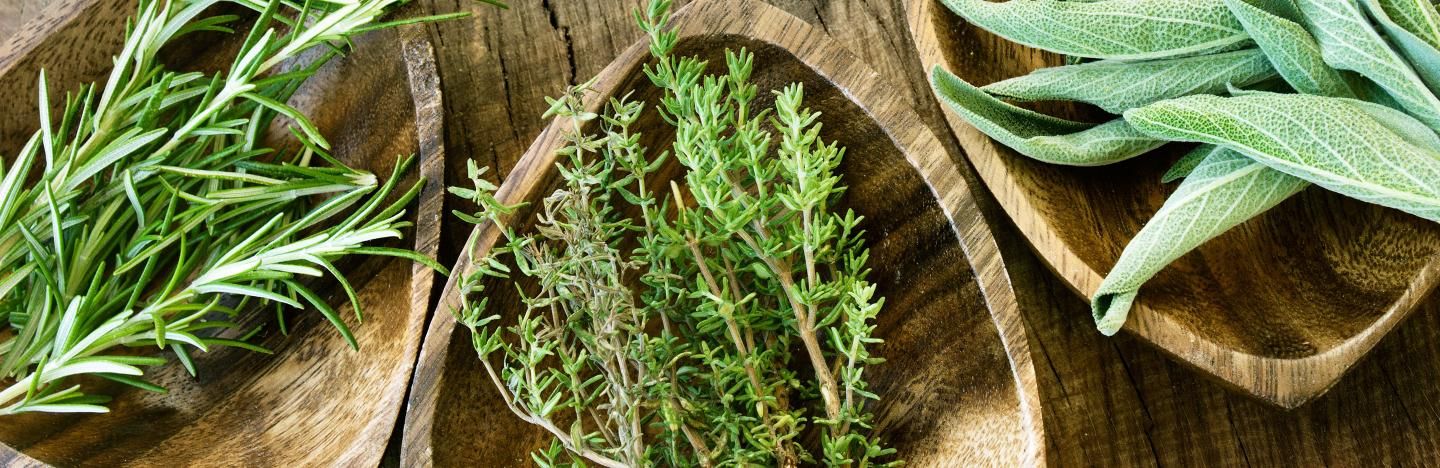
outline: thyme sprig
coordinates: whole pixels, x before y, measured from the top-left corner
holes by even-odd
[[[161,365],[168,360],[143,349],[169,350],[194,375],[190,352],[228,345],[267,353],[247,340],[260,330],[240,330],[239,314],[251,306],[274,305],[277,315],[286,307],[315,307],[355,347],[353,335],[335,310],[303,280],[330,274],[346,293],[358,316],[361,312],[353,289],[333,262],[350,254],[389,255],[435,264],[414,251],[368,245],[402,235],[404,207],[418,192],[418,183],[386,205],[410,159],[401,160],[383,186],[374,174],[348,167],[328,154],[329,144],[308,118],[284,102],[325,62],[344,53],[349,37],[369,29],[411,21],[376,22],[402,0],[327,1],[239,0],[232,2],[260,12],[229,68],[215,74],[170,70],[157,57],[164,46],[201,31],[230,32],[237,15],[206,15],[221,0],[142,0],[107,80],[66,94],[60,115],[51,116],[49,91],[42,72],[39,85],[39,129],[0,175],[0,316],[9,326],[0,345],[0,416],[26,412],[105,412],[107,397],[85,393],[89,375],[160,393],[165,389],[144,380],[142,367]],[[283,151],[264,146],[266,130],[277,117],[287,118],[299,150]],[[281,70],[281,65],[313,48],[323,50],[318,59],[304,66]]]
[[[552,446],[532,455],[543,466],[583,461],[604,466],[796,465],[812,461],[834,466],[873,466],[894,452],[866,433],[871,421],[865,402],[878,398],[863,381],[864,367],[882,360],[870,354],[875,318],[883,302],[865,279],[867,254],[856,214],[833,210],[845,190],[835,172],[845,153],[837,144],[820,141],[819,114],[803,107],[803,87],[797,83],[775,92],[774,108],[754,112],[758,88],[750,82],[754,55],[744,50],[727,52],[725,75],[705,75],[705,61],[672,55],[678,36],[664,24],[670,2],[658,1],[636,16],[650,39],[655,61],[644,69],[654,86],[665,91],[657,112],[676,132],[670,151],[656,154],[643,147],[635,127],[645,107],[626,98],[611,99],[604,115],[585,112],[581,97],[590,84],[583,84],[554,100],[548,114],[573,122],[557,167],[564,186],[543,199],[528,230],[510,224],[521,206],[503,204],[472,162],[473,187],[450,189],[481,207],[476,214],[456,213],[471,223],[494,223],[505,239],[461,279],[463,301],[456,318],[469,329],[486,372],[512,413],[554,435]],[[510,326],[500,326],[501,316],[488,313],[487,277],[531,279],[516,286],[523,307]],[[685,169],[683,179],[655,187],[657,171],[671,158]],[[804,446],[802,434],[814,425],[820,449]],[[584,123],[597,120],[598,133],[585,134]],[[803,371],[792,370],[792,357],[803,363]]]

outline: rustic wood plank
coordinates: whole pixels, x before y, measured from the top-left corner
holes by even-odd
[[[1042,393],[1051,463],[1062,466],[1353,465],[1421,465],[1440,449],[1440,303],[1433,297],[1324,397],[1289,413],[1231,392],[1131,337],[1104,338],[1094,331],[1087,304],[1047,270],[988,196],[983,198],[1029,327],[1029,338]],[[573,77],[590,78],[638,36],[627,11],[642,1],[606,2],[561,1],[514,2],[510,10],[499,11],[464,0],[432,0],[434,11],[472,10],[476,18],[449,22],[432,29],[444,91],[450,180],[462,175],[466,156],[506,172],[543,127],[543,96],[559,93]],[[773,0],[779,6],[829,32],[912,98],[926,124],[945,137],[943,117],[929,92],[904,24],[904,12],[898,0]],[[449,222],[442,247],[452,259],[468,231]],[[12,11],[32,12],[19,4],[43,4],[46,0],[0,0],[0,33]],[[951,159],[962,157],[953,138],[942,137]]]

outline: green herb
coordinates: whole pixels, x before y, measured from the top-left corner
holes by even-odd
[[[1166,141],[1204,142],[1163,176],[1165,182],[1186,178],[1156,214],[1129,243],[1091,301],[1097,325],[1105,335],[1119,331],[1141,286],[1169,263],[1230,228],[1256,216],[1312,184],[1349,196],[1440,222],[1440,102],[1435,92],[1440,81],[1440,22],[1433,3],[1408,0],[1209,0],[1194,2],[1167,0],[1102,0],[1097,2],[945,0],[946,5],[969,21],[1016,42],[1064,54],[1109,60],[1052,68],[978,89],[938,67],[932,77],[937,94],[964,118],[995,139],[1033,158],[1060,164],[1095,165],[1126,159]],[[1024,100],[1072,100],[1095,104],[1122,117],[1097,127],[1065,121],[1005,104],[996,97]],[[1285,81],[1277,88],[1266,68]],[[1247,61],[1261,57],[1269,64],[1263,67]],[[1100,128],[1123,129],[1099,135]]]
[[[1114,0],[1092,1],[1031,0],[1000,2],[985,0],[941,0],[947,7],[974,24],[1014,42],[1077,57],[1133,61],[1179,57],[1235,49],[1247,40],[1247,34],[1221,2],[1214,0],[1185,1],[1163,0]]]
[[[1018,101],[1068,100],[1089,103],[1111,112],[1118,112],[1152,103],[1172,96],[1224,92],[1227,85],[1248,86],[1276,75],[1264,53],[1254,48],[1225,53],[1136,62],[1106,60],[1066,66],[1039,69],[1030,74],[987,85],[981,89],[992,95]],[[1096,82],[1117,83],[1114,89],[1091,86]]]
[[[284,103],[302,82],[330,58],[340,54],[348,37],[362,31],[404,22],[377,24],[376,20],[400,0],[269,2],[242,0],[234,2],[260,12],[230,68],[217,74],[168,70],[156,57],[163,46],[202,31],[229,32],[238,17],[202,15],[219,0],[161,2],[144,0],[128,29],[125,43],[105,84],[90,84],[65,96],[62,114],[51,116],[49,92],[42,72],[39,89],[40,128],[0,176],[0,315],[9,326],[0,345],[0,376],[10,381],[0,392],[0,415],[28,412],[105,412],[106,396],[86,394],[76,378],[92,375],[160,393],[165,389],[144,380],[141,367],[164,364],[166,359],[144,350],[171,351],[193,375],[190,353],[224,345],[269,352],[245,341],[259,330],[240,330],[235,318],[250,306],[273,305],[278,316],[287,307],[315,307],[353,346],[357,345],[339,314],[306,285],[304,278],[330,275],[339,282],[360,315],[353,289],[332,262],[349,254],[388,255],[435,263],[411,251],[366,245],[402,235],[404,207],[418,192],[418,184],[385,206],[409,160],[402,161],[383,186],[373,174],[347,167],[326,153],[329,145],[306,116]],[[282,116],[290,121],[299,151],[279,151],[261,145],[271,121]],[[314,48],[321,56],[308,67],[282,70],[280,64]],[[302,25],[277,33],[273,25]]]
[[[727,75],[705,75],[706,64],[695,58],[671,56],[677,36],[663,24],[669,2],[659,0],[638,18],[650,38],[655,62],[644,69],[654,85],[666,91],[657,112],[676,129],[671,152],[656,154],[641,146],[634,126],[644,111],[641,103],[612,99],[604,116],[585,112],[580,100],[587,84],[552,102],[550,114],[567,118],[575,125],[561,154],[569,158],[557,166],[565,186],[542,200],[532,228],[521,233],[507,223],[522,207],[503,204],[472,164],[473,188],[452,188],[452,193],[476,201],[482,211],[462,219],[498,226],[507,242],[472,262],[478,266],[463,278],[464,303],[456,316],[470,329],[485,370],[514,414],[554,435],[552,446],[533,455],[541,466],[585,462],[607,466],[780,465],[821,462],[840,466],[873,466],[894,452],[866,434],[872,420],[865,403],[876,398],[862,377],[865,366],[882,361],[871,354],[875,318],[883,301],[865,279],[867,255],[856,215],[832,207],[845,190],[834,173],[844,154],[841,147],[820,141],[819,115],[803,108],[803,90],[797,83],[777,92],[773,110],[753,111],[758,89],[750,83],[753,55],[746,51],[726,53]],[[500,315],[487,315],[482,281],[513,275],[534,281],[519,288],[524,306],[512,326],[499,327]],[[685,169],[682,184],[657,185],[654,176],[671,157]],[[819,447],[803,446],[808,427],[818,433]],[[587,136],[581,123],[597,119],[600,133]]]

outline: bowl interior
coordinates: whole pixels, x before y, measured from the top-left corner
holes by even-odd
[[[198,376],[192,377],[177,363],[147,370],[147,379],[170,389],[166,396],[99,381],[85,381],[97,393],[114,396],[109,414],[91,415],[32,414],[0,419],[0,443],[37,460],[56,465],[109,465],[179,460],[208,465],[344,463],[376,464],[395,422],[425,318],[431,272],[413,269],[410,262],[377,256],[362,260],[348,259],[339,266],[356,289],[365,312],[364,324],[356,322],[350,306],[336,308],[355,334],[361,350],[353,352],[335,329],[313,310],[287,310],[288,337],[281,334],[269,309],[242,314],[245,330],[264,323],[264,329],[252,341],[274,351],[273,356],[224,347],[193,354]],[[356,39],[357,51],[330,64],[300,88],[290,103],[311,117],[332,145],[333,155],[349,164],[388,177],[400,156],[417,153],[414,104],[408,90],[398,31],[377,31]],[[224,56],[238,45],[238,36],[210,36],[176,47],[167,62],[179,69],[212,69],[206,57]],[[74,63],[77,68],[99,70],[63,83],[51,80],[52,99],[81,82],[103,78],[109,69]],[[332,304],[346,303],[345,296],[328,278],[311,286]],[[286,141],[287,131],[278,120],[269,132],[273,144]],[[409,228],[403,241],[390,241],[391,248],[412,245],[416,229]],[[6,137],[35,131],[17,125],[4,128]],[[405,188],[417,181],[417,169],[405,174]],[[417,303],[411,290],[425,293]],[[154,349],[136,349],[137,353],[154,353]],[[31,54],[46,54],[44,47]]]
[[[1301,358],[1327,352],[1373,326],[1392,307],[1440,252],[1440,225],[1394,210],[1371,205],[1313,187],[1264,214],[1233,229],[1176,261],[1144,286],[1137,301],[1179,326],[1184,332],[1209,339],[1221,347],[1261,357],[1283,359]],[[1159,177],[1190,145],[1170,144],[1156,151],[1118,164],[1094,168],[1061,167],[1034,161],[996,144],[998,158],[1016,183],[1006,189],[1027,200],[1056,231],[1060,245],[1076,254],[1087,268],[1103,275],[1114,265],[1124,247],[1179,184],[1162,184]],[[950,71],[978,86],[1025,74],[1036,68],[1064,64],[1061,56],[1012,43],[971,25],[935,2],[931,20]],[[1097,109],[1065,103],[1043,103],[1030,108],[1074,120],[1098,122],[1114,118]]]
[[[805,105],[822,113],[822,139],[838,141],[848,149],[840,171],[849,190],[842,205],[863,215],[873,280],[886,300],[876,332],[886,342],[875,350],[888,361],[868,368],[865,374],[882,400],[872,406],[880,435],[912,464],[1011,462],[1025,444],[1015,380],[1005,350],[962,249],[930,189],[881,127],[844,93],[781,47],[737,36],[692,36],[682,38],[675,54],[705,56],[712,67],[723,66],[723,49],[745,47],[756,54],[753,81],[761,90],[756,109],[768,107],[774,98],[768,92],[793,81],[805,84]],[[430,443],[436,465],[471,463],[502,465],[524,461],[532,450],[549,444],[546,435],[518,420],[500,403],[471,346],[468,331],[456,326],[446,356]],[[501,280],[490,283],[490,311],[510,318],[520,310],[513,287]],[[668,128],[649,105],[637,128],[654,151],[672,136]],[[657,102],[659,93],[635,67],[619,89],[649,103]],[[540,185],[537,197],[550,193],[557,185],[552,171],[551,180]],[[675,177],[674,168],[660,177]]]

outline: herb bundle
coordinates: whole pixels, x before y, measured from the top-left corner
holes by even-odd
[[[531,228],[519,232],[508,222],[522,207],[502,203],[472,163],[473,188],[451,188],[452,193],[477,202],[478,214],[456,213],[470,223],[494,223],[507,241],[487,253],[461,281],[462,307],[454,313],[468,329],[488,375],[514,414],[554,435],[552,446],[532,455],[543,466],[583,461],[608,466],[796,465],[802,463],[869,466],[894,453],[866,434],[871,418],[865,403],[879,397],[867,390],[863,369],[882,360],[869,354],[875,318],[883,302],[865,279],[867,256],[857,215],[831,211],[844,190],[834,172],[845,151],[819,140],[819,115],[803,108],[803,90],[797,83],[777,92],[773,110],[753,111],[758,88],[749,82],[753,56],[746,51],[726,52],[727,75],[705,75],[706,63],[692,57],[672,57],[677,35],[664,24],[669,1],[656,1],[639,18],[656,61],[645,69],[653,85],[665,91],[657,112],[676,130],[671,151],[656,155],[642,146],[635,128],[644,104],[614,99],[603,116],[585,112],[580,98],[589,85],[579,85],[553,103],[549,113],[574,122],[557,168],[564,185],[542,200]],[[487,315],[486,277],[527,277],[534,283],[517,287],[523,304],[512,326],[499,326],[499,315]],[[671,156],[684,168],[683,183],[657,184],[654,177]],[[818,433],[819,450],[814,454],[802,444],[808,426]],[[597,119],[598,134],[585,134],[581,123]]]
[[[287,307],[314,306],[355,347],[354,339],[337,312],[302,280],[330,273],[360,314],[354,291],[333,263],[341,256],[356,254],[397,256],[435,264],[412,251],[368,245],[402,235],[404,207],[418,192],[418,183],[386,205],[410,159],[400,163],[383,185],[374,174],[350,168],[327,154],[328,143],[307,118],[285,102],[306,78],[342,51],[347,38],[364,31],[404,23],[378,23],[376,19],[403,0],[328,1],[238,0],[231,2],[260,12],[229,68],[214,74],[169,70],[158,58],[162,46],[199,32],[228,32],[239,17],[205,13],[220,0],[141,1],[107,81],[66,94],[62,113],[51,116],[49,92],[42,72],[39,88],[39,129],[0,175],[0,316],[7,325],[0,348],[0,416],[26,412],[105,412],[107,397],[82,391],[98,377],[160,393],[165,389],[144,380],[142,368],[167,362],[153,351],[169,350],[193,375],[190,353],[226,345],[268,352],[246,341],[258,330],[239,330],[238,315],[248,308],[273,304],[278,315]],[[281,116],[290,120],[297,150],[283,151],[263,146],[267,128]],[[316,48],[320,56],[305,67],[283,70],[280,64]]]
[[[1312,184],[1358,199],[1440,222],[1440,16],[1432,2],[1405,0],[1104,0],[1090,2],[1034,0],[993,3],[982,0],[942,0],[952,10],[970,22],[1014,42],[1071,56],[1075,64],[1041,70],[978,88],[937,67],[931,76],[937,95],[976,128],[1027,157],[1056,164],[1087,166],[1107,164],[1135,157],[1170,141],[1201,143],[1162,177],[1164,181],[1185,180],[1129,244],[1091,301],[1098,330],[1111,335],[1121,328],[1140,287],[1169,263],[1234,226],[1260,214]],[[1120,116],[1100,125],[1068,121],[1013,106],[1000,99],[1020,101],[1062,100],[1089,103]]]

